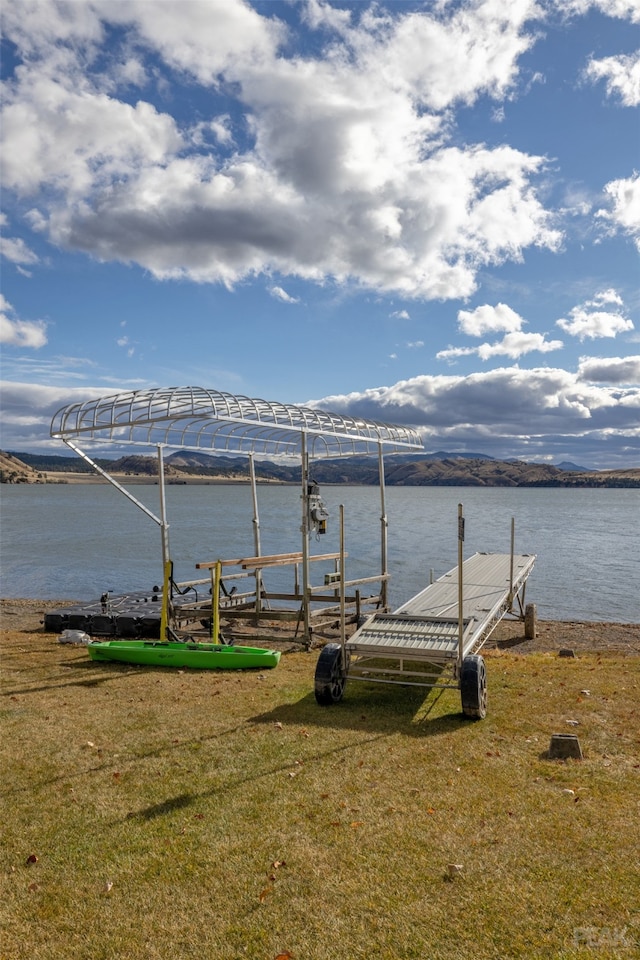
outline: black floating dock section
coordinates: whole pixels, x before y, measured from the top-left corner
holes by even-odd
[[[110,637],[156,639],[160,638],[160,626],[162,602],[162,593],[158,588],[148,592],[143,592],[114,596],[92,602],[81,603],[45,613],[44,620],[44,632],[60,633],[68,629],[81,630],[92,636]],[[193,603],[195,597],[191,593],[185,596],[180,595],[171,597],[175,609],[183,603]]]

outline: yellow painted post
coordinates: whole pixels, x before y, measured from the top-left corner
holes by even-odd
[[[160,635],[160,639],[163,641],[167,639],[167,634],[169,607],[169,596],[171,572],[172,565],[170,560],[166,560],[164,564],[164,573],[163,586],[161,614]]]
[[[222,562],[218,560],[215,566],[215,573],[213,582],[212,599],[212,643],[219,643],[219,599]]]

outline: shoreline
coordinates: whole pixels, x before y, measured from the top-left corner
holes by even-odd
[[[9,484],[13,486],[44,486],[86,484],[95,485],[108,485],[110,481],[99,474],[85,473],[71,473],[50,471],[45,479],[32,480]],[[165,477],[165,486],[178,485],[234,485],[239,484],[250,485],[251,480],[247,477],[221,477],[202,475],[187,477]],[[122,485],[158,485],[159,481],[157,477],[144,474],[126,474],[114,473],[112,478]],[[257,484],[280,485],[300,485],[294,482],[265,478],[257,478]]]
[[[600,621],[554,620],[538,620],[536,638],[528,640],[524,638],[524,626],[521,620],[504,618],[498,625],[484,647],[484,651],[499,651],[517,654],[537,653],[558,654],[559,650],[572,649],[577,656],[584,653],[604,655],[640,656],[640,623],[624,623]],[[69,599],[0,598],[0,633],[5,634],[44,634],[43,619],[45,612],[71,605],[80,601]]]
[[[640,489],[640,476],[634,474],[629,476],[626,471],[623,476],[608,480],[604,475],[583,483],[575,479],[559,482],[499,483],[488,481],[479,482],[464,477],[452,482],[442,479],[421,483],[387,484],[421,489],[425,487],[449,487],[499,489],[536,489],[540,488],[582,490],[588,489],[611,490]],[[2,481],[2,485],[15,486],[107,485],[111,482],[99,474],[48,471],[41,479],[24,478],[12,481]],[[192,476],[182,475],[165,477],[165,486],[240,485],[251,485],[251,480],[247,477],[213,476],[198,474]],[[159,478],[145,474],[131,474],[113,473],[112,478],[121,486],[159,485]],[[257,486],[299,486],[299,481],[265,477],[256,477]],[[371,486],[372,484],[356,479],[335,481],[324,479],[321,486]]]

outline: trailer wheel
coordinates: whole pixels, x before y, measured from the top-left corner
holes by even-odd
[[[487,712],[487,694],[485,662],[482,656],[476,655],[470,655],[463,660],[460,678],[460,687],[463,713],[466,717],[476,719],[484,719]]]
[[[339,643],[328,643],[322,650],[318,659],[315,674],[315,697],[318,704],[323,706],[337,703],[342,699],[346,682],[346,677],[342,664],[342,649]]]

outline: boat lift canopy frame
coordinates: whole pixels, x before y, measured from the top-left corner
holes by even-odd
[[[260,545],[254,455],[300,457],[302,489],[302,550],[304,641],[309,642],[311,596],[309,560],[309,460],[374,454],[378,456],[381,497],[381,592],[384,608],[386,601],[388,572],[387,555],[387,521],[385,499],[383,449],[389,453],[424,450],[419,433],[412,428],[363,418],[356,418],[313,408],[234,395],[196,386],[187,386],[125,392],[91,399],[61,407],[52,418],[50,435],[64,443],[160,526],[164,580],[162,637],[166,631],[170,572],[171,568],[165,494],[163,451],[165,447],[201,450],[248,456],[253,499],[255,553],[260,556]],[[79,446],[79,441],[113,444],[130,444],[157,447],[160,496],[160,518],[143,504]],[[256,586],[259,587],[260,569],[256,573]]]

